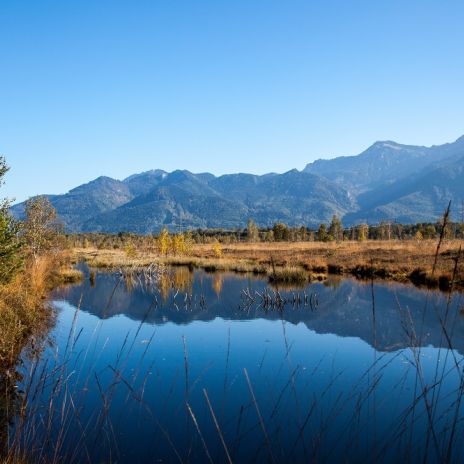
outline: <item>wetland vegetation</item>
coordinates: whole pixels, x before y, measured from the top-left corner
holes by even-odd
[[[354,276],[363,279],[377,278],[441,288],[444,290],[464,287],[464,266],[460,252],[463,241],[459,239],[444,240],[437,254],[437,240],[382,240],[327,242],[220,243],[192,243],[187,252],[161,254],[155,238],[150,244],[149,239],[130,236],[126,240],[131,244],[112,247],[104,236],[99,238],[103,243],[93,243],[86,239],[73,237],[73,257],[76,262],[83,260],[93,267],[100,268],[114,269],[148,265],[153,262],[174,266],[178,265],[215,271],[233,271],[239,273],[250,273],[267,275],[272,281],[284,281],[298,283],[325,279],[332,274]]]

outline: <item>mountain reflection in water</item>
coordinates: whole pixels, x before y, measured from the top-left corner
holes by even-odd
[[[448,295],[397,284],[343,280],[332,280],[298,289],[279,289],[278,297],[289,301],[279,307],[260,304],[262,294],[276,295],[265,280],[246,275],[192,271],[187,268],[172,268],[154,285],[142,286],[138,279],[124,279],[121,275],[106,273],[88,274],[81,284],[60,289],[53,295],[58,321],[50,336],[51,343],[33,366],[27,366],[19,393],[25,406],[8,435],[51,462],[58,456],[62,462],[111,462],[124,463],[169,462],[462,462],[464,455],[462,416],[464,332],[461,294]],[[445,331],[440,323],[446,319]]]
[[[194,321],[211,321],[218,317],[228,320],[247,320],[260,318],[272,320],[284,320],[294,324],[302,323],[317,333],[360,338],[379,351],[392,351],[410,346],[413,331],[423,346],[443,347],[448,345],[438,320],[445,320],[448,295],[440,292],[432,292],[407,285],[379,282],[362,282],[352,279],[332,279],[326,282],[312,284],[304,289],[286,290],[281,288],[280,293],[291,298],[294,293],[317,295],[318,306],[316,311],[308,305],[287,305],[284,310],[262,308],[258,303],[247,306],[241,305],[240,296],[243,290],[262,293],[269,285],[262,279],[229,273],[208,273],[201,271],[192,272],[188,267],[176,267],[160,277],[158,288],[148,290],[138,285],[132,286],[118,275],[101,273],[97,275],[94,287],[87,278],[82,285],[64,288],[56,292],[55,297],[65,299],[76,307],[81,300],[81,309],[105,320],[117,315],[123,315],[134,320],[157,325],[169,322],[177,324],[188,324]],[[453,347],[464,354],[464,317],[458,314],[462,301],[461,295],[456,294],[449,304],[448,312],[454,316],[447,319]],[[201,296],[205,302],[204,306],[199,304]]]

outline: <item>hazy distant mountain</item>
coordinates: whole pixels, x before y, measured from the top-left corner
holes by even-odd
[[[452,143],[439,146],[425,147],[402,145],[391,141],[377,142],[359,155],[340,157],[328,160],[318,160],[306,166],[305,171],[325,177],[344,187],[357,192],[379,187],[379,184],[390,184],[398,180],[414,174],[435,163],[439,163],[451,157],[464,155],[464,136]]]
[[[464,199],[464,154],[460,157],[443,160],[440,166],[434,163],[427,168],[406,178],[402,178],[388,186],[379,187],[358,195],[359,212],[350,213],[345,217],[346,221],[355,223],[362,222],[374,223],[389,219],[394,219],[399,222],[427,222],[439,217],[443,214],[445,208],[450,200],[454,206],[454,218],[460,218],[461,204]]]
[[[464,136],[454,142],[440,146],[424,147],[403,145],[392,142],[377,142],[359,155],[317,161],[307,165],[303,171],[294,170],[281,174],[254,175],[250,174],[233,174],[217,177],[208,173],[194,174],[188,171],[175,171],[171,173],[155,170],[133,175],[122,181],[101,177],[87,184],[78,187],[63,195],[48,195],[68,231],[103,231],[110,232],[129,231],[141,233],[157,232],[166,225],[169,229],[202,227],[229,228],[244,227],[251,217],[261,226],[269,226],[280,221],[295,226],[303,225],[314,226],[330,220],[333,214],[340,215],[346,225],[362,222],[374,223],[387,219],[401,222],[436,221],[440,216],[450,199],[459,208],[464,195]],[[24,203],[12,206],[13,213],[20,218],[25,210]]]

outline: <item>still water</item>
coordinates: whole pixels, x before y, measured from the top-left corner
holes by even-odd
[[[27,367],[23,388],[29,397],[26,424],[21,424],[23,441],[43,455],[67,462],[153,463],[158,462],[386,462],[398,461],[461,462],[464,457],[462,392],[463,386],[464,318],[460,311],[464,302],[461,294],[449,295],[391,283],[338,280],[312,284],[303,289],[272,289],[264,279],[232,274],[212,274],[177,267],[166,272],[153,287],[125,280],[119,274],[99,273],[86,277],[82,284],[61,289],[52,296],[58,319],[39,361]],[[287,300],[280,308],[272,305],[278,295]],[[262,292],[269,292],[271,304],[263,305]]]

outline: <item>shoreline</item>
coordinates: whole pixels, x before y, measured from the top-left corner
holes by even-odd
[[[125,269],[148,266],[154,263],[170,266],[184,266],[202,269],[209,272],[228,271],[239,273],[250,273],[267,276],[271,283],[300,284],[325,280],[329,275],[352,276],[362,280],[376,279],[406,283],[433,288],[438,288],[443,291],[456,290],[464,290],[464,258],[459,253],[460,247],[464,244],[463,240],[445,241],[437,254],[437,243],[434,239],[421,241],[374,241],[356,242],[346,241],[337,243],[305,242],[247,243],[221,245],[220,257],[212,244],[198,244],[193,246],[190,255],[162,255],[155,249],[132,249],[130,254],[121,249],[76,248],[72,250],[73,262],[85,261],[91,268],[102,269]]]

